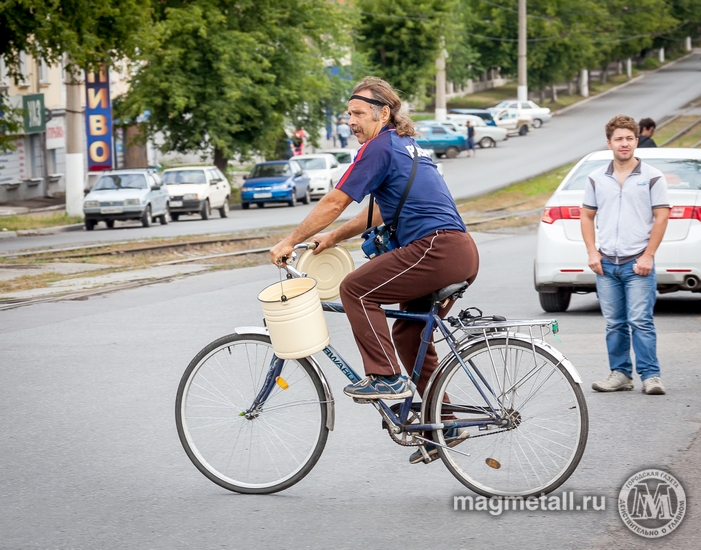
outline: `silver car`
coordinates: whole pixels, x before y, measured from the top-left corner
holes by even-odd
[[[99,221],[104,221],[108,228],[113,228],[115,220],[139,220],[144,227],[149,227],[156,218],[164,225],[170,221],[168,193],[159,175],[155,171],[134,169],[108,171],[103,174],[84,198],[83,207],[86,230],[93,230]]]

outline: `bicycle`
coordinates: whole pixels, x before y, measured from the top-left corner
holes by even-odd
[[[450,349],[432,376],[424,392],[426,400],[416,401],[411,397],[389,406],[383,401],[372,401],[393,441],[404,446],[418,447],[427,461],[426,445],[436,445],[441,461],[462,484],[482,496],[532,496],[550,493],[567,480],[581,461],[588,435],[588,414],[577,371],[565,356],[543,340],[546,335],[558,332],[557,320],[508,320],[499,316],[485,316],[476,308],[467,308],[444,321],[436,314],[444,300],[461,298],[469,283],[463,281],[433,292],[430,312],[385,311],[388,318],[411,320],[426,324],[411,380],[417,382],[431,334],[437,330]],[[326,378],[314,356],[285,361],[276,357],[265,327],[242,327],[204,347],[190,362],[179,384],[176,401],[177,432],[189,458],[204,475],[219,486],[240,493],[265,494],[285,490],[305,477],[317,462],[334,427],[334,398]],[[331,344],[322,351],[353,383],[361,378]],[[457,446],[447,446],[444,431],[454,427],[467,429],[468,434]],[[323,311],[345,313],[341,303],[322,302]],[[283,266],[288,278],[305,276],[287,263]],[[297,250],[316,246],[302,243]]]

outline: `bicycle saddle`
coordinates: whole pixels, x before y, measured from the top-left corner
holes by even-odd
[[[457,300],[462,297],[469,285],[469,281],[462,281],[464,282],[455,283],[438,290],[431,294],[431,300],[434,302],[442,302],[447,299]]]

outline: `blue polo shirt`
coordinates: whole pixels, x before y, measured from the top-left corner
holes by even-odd
[[[414,150],[418,150],[419,158],[414,182],[400,213],[397,230],[397,238],[401,247],[441,229],[466,232],[466,228],[459,214],[451,194],[428,153],[419,148],[413,138],[399,136],[394,129],[383,128],[379,135],[363,144],[354,161],[335,187],[360,203],[367,194],[374,196],[385,224],[392,223],[396,209],[407,184],[412,168]]]

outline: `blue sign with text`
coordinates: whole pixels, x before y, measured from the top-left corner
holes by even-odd
[[[92,172],[113,169],[112,138],[112,117],[109,84],[108,69],[105,67],[96,73],[87,73],[85,86],[86,92],[86,128],[88,155],[88,170]]]

